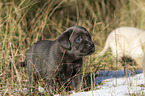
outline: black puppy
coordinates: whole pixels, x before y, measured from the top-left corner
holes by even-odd
[[[95,50],[94,44],[91,39],[91,37],[87,30],[83,27],[79,26],[73,26],[66,30],[59,38],[54,41],[44,40],[38,42],[31,46],[29,50],[28,50],[26,54],[26,58],[25,62],[27,65],[27,70],[29,78],[29,87],[33,86],[32,85],[33,80],[32,76],[34,76],[34,80],[41,77],[41,78],[45,79],[48,87],[48,93],[54,92],[58,86],[58,85],[62,86],[62,81],[64,84],[64,81],[72,81],[73,89],[76,91],[80,90],[82,79],[81,73],[82,61],[82,57],[88,55],[92,54]]]

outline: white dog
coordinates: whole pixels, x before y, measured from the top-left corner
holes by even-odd
[[[145,31],[135,28],[131,27],[121,27],[119,28],[118,28],[112,31],[109,35],[106,41],[105,47],[104,48],[97,56],[97,57],[104,54],[108,49],[109,48],[111,48],[112,52],[112,53],[118,60],[122,58],[124,56],[130,57],[135,60],[138,65],[139,68],[143,68],[145,71],[145,63],[143,67],[142,66],[143,59],[145,46]]]

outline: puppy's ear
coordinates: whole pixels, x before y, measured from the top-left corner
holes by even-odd
[[[71,44],[69,39],[70,35],[70,32],[66,31],[58,38],[58,41],[61,47],[62,47],[69,50],[71,49]]]

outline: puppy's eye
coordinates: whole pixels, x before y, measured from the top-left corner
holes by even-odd
[[[82,41],[82,37],[80,36],[78,37],[74,40],[78,43],[80,43]]]

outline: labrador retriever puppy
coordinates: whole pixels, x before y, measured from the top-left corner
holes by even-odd
[[[42,40],[33,44],[30,48],[26,53],[25,65],[26,64],[27,65],[27,69],[29,80],[29,87],[31,88],[33,84],[33,76],[35,81],[39,78],[43,78],[46,82],[47,86],[47,92],[51,94],[54,93],[55,93],[56,89],[57,88],[64,85],[63,83],[68,81],[72,81],[73,88],[75,91],[79,91],[81,87],[82,82],[81,69],[83,61],[82,58],[84,56],[92,54],[95,50],[95,48],[94,44],[91,39],[91,37],[89,33],[84,27],[78,26],[74,26],[69,28],[58,37],[59,38],[53,41],[46,40]]]
[[[104,49],[96,56],[98,57],[104,54],[108,49],[108,48],[112,48],[111,49],[113,56],[114,56],[119,60],[123,58],[125,55],[125,57],[129,57],[136,61],[137,64],[139,68],[142,68],[142,64],[144,54],[145,46],[145,31],[132,27],[122,27],[118,28],[112,31],[109,35],[106,41],[106,43]],[[145,69],[145,67],[143,67],[144,71]]]

